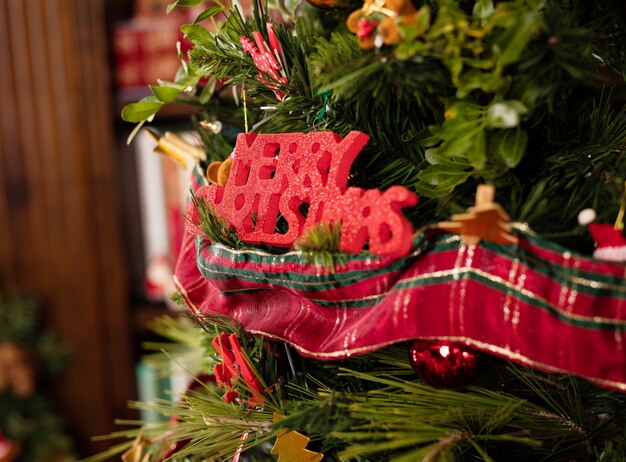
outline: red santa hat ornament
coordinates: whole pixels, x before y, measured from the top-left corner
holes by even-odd
[[[590,233],[596,243],[596,248],[592,254],[595,259],[612,262],[626,262],[626,238],[622,235],[622,230],[615,226],[610,224],[606,224],[594,223],[596,216],[594,209],[586,209],[579,212],[578,220],[581,225],[587,226]]]

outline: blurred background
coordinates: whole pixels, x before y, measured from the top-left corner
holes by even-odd
[[[121,107],[150,93],[147,85],[159,78],[172,79],[179,64],[176,47],[179,26],[193,18],[193,11],[165,14],[166,0],[1,0],[0,11],[0,302],[12,294],[26,294],[35,300],[40,310],[41,332],[52,332],[70,353],[65,367],[52,379],[37,382],[38,390],[49,396],[55,413],[62,417],[77,456],[90,455],[109,446],[111,442],[95,442],[90,438],[114,431],[114,419],[138,417],[127,408],[127,401],[138,398],[136,372],[141,342],[149,336],[146,325],[151,318],[168,310],[164,296],[183,219],[180,210],[181,173],[169,173],[170,165],[151,153],[151,168],[136,168],[153,148],[140,141],[128,147],[125,141],[134,126],[120,120]],[[172,109],[155,122],[165,127],[188,121],[189,111]],[[16,303],[0,317],[10,325],[24,310]],[[8,415],[11,401],[3,401],[0,417]],[[0,425],[0,450],[9,432]],[[18,344],[7,340],[15,331],[8,328],[4,343]],[[30,369],[42,368],[32,358]],[[148,172],[139,177],[138,170]]]

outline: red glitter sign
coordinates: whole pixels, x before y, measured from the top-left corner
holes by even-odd
[[[203,186],[196,191],[196,196],[208,200],[219,216],[235,227],[239,237],[244,242],[285,247],[291,247],[296,239],[318,222],[341,223],[340,250],[357,254],[369,240],[369,252],[377,255],[398,257],[406,254],[410,250],[413,234],[412,224],[402,215],[401,208],[417,204],[417,196],[403,186],[394,186],[385,191],[346,186],[351,164],[370,138],[366,134],[354,131],[343,138],[331,132],[283,134],[240,134],[237,139],[229,181],[225,187],[217,185]],[[275,229],[280,212],[289,227],[283,235]]]

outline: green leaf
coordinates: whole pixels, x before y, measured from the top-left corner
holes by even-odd
[[[190,87],[195,87],[200,79],[200,78],[188,65],[185,60],[181,60],[181,66],[179,68],[175,77],[175,81],[174,85],[176,85],[184,91]]]
[[[478,170],[482,169],[485,165],[486,159],[486,137],[484,129],[480,129],[471,137],[472,143],[471,147],[467,150],[466,155],[470,161],[473,167]]]
[[[517,61],[524,50],[539,27],[540,22],[538,13],[532,12],[527,12],[519,16],[513,26],[501,35],[494,41],[493,48],[494,53],[497,57],[496,62],[498,69]]]
[[[186,80],[191,79],[189,66],[187,62],[181,59],[181,65],[178,69],[175,76],[175,82],[178,84],[185,85]],[[180,52],[179,54],[179,59],[180,57]]]
[[[210,100],[213,95],[215,88],[216,84],[216,80],[212,78],[211,78],[204,87],[201,92],[199,96],[199,100],[201,104],[206,104]]]
[[[417,20],[414,26],[416,30],[418,35],[422,35],[427,31],[430,26],[431,20],[431,12],[430,8],[426,5],[424,5],[418,10],[417,15],[418,13]]]
[[[419,182],[413,185],[413,189],[420,197],[437,198],[449,195],[453,188],[442,188],[438,186],[433,186],[423,182]]]
[[[494,133],[489,141],[492,148],[502,159],[509,168],[512,168],[518,165],[522,158],[525,151],[528,139],[527,133],[519,127],[514,130],[499,130]]]
[[[466,168],[471,167],[471,164],[464,159],[460,159],[444,155],[445,151],[440,147],[432,148],[425,151],[425,157],[426,161],[433,165],[444,164],[453,166],[453,168],[460,168],[458,167]]]
[[[129,122],[141,122],[148,119],[158,112],[164,103],[160,101],[154,96],[149,96],[135,103],[132,103],[124,107],[121,114],[123,120]]]
[[[194,24],[196,24],[211,17],[225,9],[221,6],[214,6],[206,9],[197,16],[194,21]]]
[[[450,120],[457,119],[467,120],[467,119],[480,117],[483,111],[483,107],[479,105],[472,103],[468,101],[455,101],[447,107],[445,112],[446,118]]]
[[[463,68],[463,61],[461,57],[455,57],[448,58],[447,64],[453,80],[454,82],[458,82],[460,74]]]
[[[456,168],[449,164],[441,164],[437,165],[432,165],[421,171],[418,175],[418,179],[429,184],[445,188],[450,188],[465,181],[472,173],[462,166],[456,167]]]
[[[195,6],[201,3],[203,1],[201,0],[177,0],[167,5],[166,9],[166,13],[168,14],[175,8],[180,6],[181,7]]]
[[[470,158],[472,154],[468,154],[475,142],[474,138],[482,131],[481,119],[470,120],[468,121],[460,118],[447,121],[442,127],[435,127],[431,128],[432,134],[446,140],[442,145],[437,148],[439,153],[448,158],[462,157],[466,158]]]
[[[494,6],[492,0],[478,0],[474,6],[473,11],[473,16],[481,19],[485,19],[489,17],[494,11]]]
[[[162,87],[166,87],[175,88],[182,92],[186,89],[188,85],[180,84],[182,83],[173,82],[161,79],[157,79],[157,83]]]
[[[167,86],[150,86],[151,89],[155,97],[160,101],[164,103],[169,103],[175,100],[176,98],[181,92],[179,88]]]
[[[210,33],[203,27],[197,24],[186,24],[181,27],[181,31],[188,37],[191,42],[207,41],[211,39]]]
[[[504,78],[491,72],[482,72],[477,69],[472,69],[460,76],[460,80],[456,95],[459,98],[464,98],[473,90],[479,89],[487,93],[495,93],[502,87],[505,82]]]
[[[407,60],[415,55],[420,54],[425,54],[429,52],[431,47],[430,45],[418,40],[413,41],[405,41],[398,44],[394,53],[397,58],[401,60]],[[408,26],[400,26],[402,30],[409,30],[412,28]]]

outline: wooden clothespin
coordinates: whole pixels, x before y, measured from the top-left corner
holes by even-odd
[[[469,208],[466,213],[452,215],[452,222],[441,222],[436,226],[440,229],[453,233],[461,235],[463,243],[467,245],[476,245],[482,240],[496,243],[507,244],[517,244],[518,240],[517,237],[511,234],[510,217],[499,204],[493,202],[495,192],[495,188],[491,185],[479,185],[477,189],[476,196],[475,206]]]
[[[179,136],[169,131],[162,136],[151,130],[147,129],[146,131],[157,144],[154,152],[166,155],[178,163],[184,168],[187,168],[187,162],[194,162],[206,160],[206,154],[202,148],[192,145]]]

